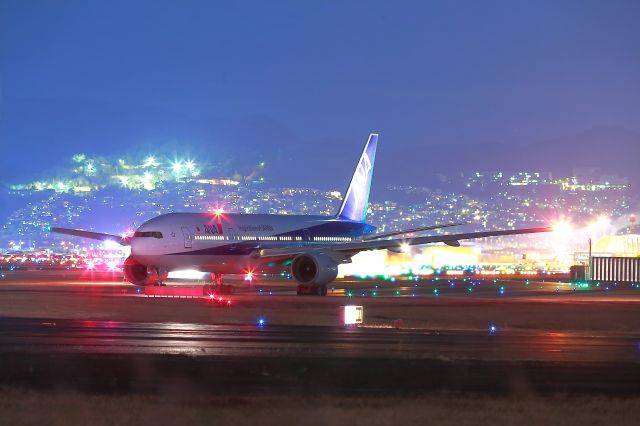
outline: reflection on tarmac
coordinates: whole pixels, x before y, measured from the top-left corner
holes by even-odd
[[[563,362],[640,362],[640,339],[627,335],[596,335],[585,333],[516,332],[495,330],[495,332],[402,330],[379,328],[356,328],[348,329],[337,327],[307,326],[208,325],[173,323],[140,323],[103,321],[23,319],[19,318],[0,318],[0,352],[56,352],[122,354],[186,354],[194,356],[264,357],[272,356],[415,359],[480,360]]]

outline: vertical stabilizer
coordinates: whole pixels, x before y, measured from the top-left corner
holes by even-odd
[[[378,134],[372,133],[369,138],[364,148],[349,186],[345,194],[342,204],[336,218],[364,222],[366,217],[370,189],[376,152],[378,138]]]

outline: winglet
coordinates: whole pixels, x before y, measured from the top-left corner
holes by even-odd
[[[372,132],[364,148],[349,186],[346,192],[340,209],[336,217],[339,219],[344,219],[353,221],[364,222],[366,218],[370,188],[373,172],[378,138],[378,134]]]

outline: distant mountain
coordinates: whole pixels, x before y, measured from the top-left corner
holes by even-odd
[[[604,174],[626,177],[636,188],[640,186],[640,133],[618,128],[596,128],[573,135],[552,139],[538,143],[525,145],[511,144],[451,145],[416,146],[410,149],[392,150],[380,158],[377,167],[378,177],[387,182],[407,183],[433,180],[434,173],[441,173],[450,176],[460,172],[485,171],[546,171],[565,176],[569,175],[577,168],[597,168]]]
[[[175,152],[176,158],[191,158],[197,162],[219,165],[221,172],[247,174],[257,163],[266,162],[265,177],[268,185],[290,185],[342,189],[348,182],[367,135],[366,130],[360,135],[329,136],[333,132],[314,129],[302,132],[293,130],[289,124],[269,115],[250,115],[232,118],[223,109],[213,110],[204,108],[195,115],[175,108],[150,107],[145,105],[124,105],[85,99],[33,99],[14,101],[12,110],[0,109],[0,140],[6,141],[0,161],[0,183],[19,183],[55,176],[73,154],[85,152],[90,155],[121,156],[158,152]],[[461,172],[488,171],[547,171],[565,176],[570,175],[575,168],[597,167],[605,174],[614,174],[629,178],[636,188],[640,189],[640,133],[618,128],[594,128],[580,133],[531,144],[504,143],[466,144],[434,144],[429,141],[412,146],[382,131],[372,195],[390,184],[407,184],[429,186],[443,185],[442,175],[453,177]]]

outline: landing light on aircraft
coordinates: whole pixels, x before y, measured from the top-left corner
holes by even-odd
[[[265,326],[266,324],[266,320],[263,318],[259,318],[257,322],[258,327],[262,327],[261,328]]]
[[[488,328],[489,334],[495,334],[497,330],[497,327],[495,325],[491,324],[490,324]]]

